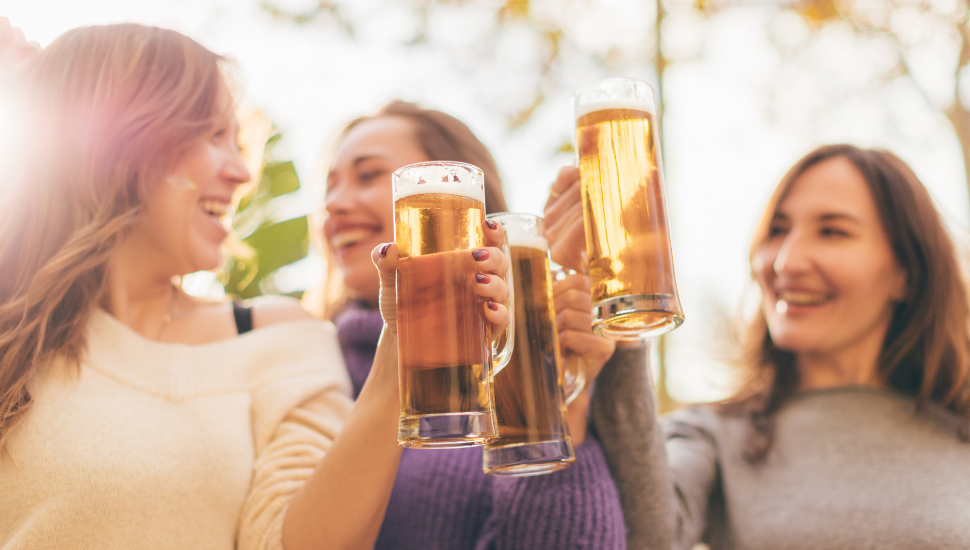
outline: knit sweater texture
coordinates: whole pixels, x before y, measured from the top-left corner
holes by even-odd
[[[446,450],[404,450],[391,497],[375,550],[510,550],[625,549],[623,515],[618,495],[599,442],[589,435],[584,443],[575,448],[577,459],[573,467],[546,475],[523,478],[496,478],[482,473],[482,448],[474,447]],[[378,312],[353,304],[335,318],[339,337],[356,395],[360,390],[370,370],[383,322]]]
[[[0,549],[168,549],[257,550],[282,549],[281,528],[286,506],[330,446],[352,407],[349,383],[332,324],[315,321],[302,321],[271,326],[228,340],[202,345],[165,344],[144,339],[108,314],[97,309],[87,329],[88,349],[79,367],[56,360],[28,387],[34,403],[8,440],[5,453],[0,454]]]
[[[688,550],[701,541],[713,550],[890,549],[970,549],[970,446],[958,438],[960,419],[950,411],[934,405],[917,414],[914,398],[896,392],[859,386],[799,392],[777,412],[774,443],[764,463],[752,465],[741,456],[750,430],[749,420],[709,405],[685,407],[657,420],[650,378],[642,362],[644,350],[619,350],[598,378],[591,413],[610,461],[627,514],[629,548]]]

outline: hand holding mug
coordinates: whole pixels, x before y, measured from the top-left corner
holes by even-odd
[[[587,272],[585,232],[580,191],[579,171],[576,167],[568,166],[561,169],[557,178],[550,188],[550,195],[544,207],[545,237],[549,243],[551,260],[560,265],[581,272]]]
[[[474,283],[471,287],[477,296],[483,299],[482,308],[485,318],[492,324],[492,334],[499,334],[509,324],[510,318],[509,311],[506,305],[509,297],[509,288],[505,280],[509,267],[509,260],[501,248],[504,238],[504,230],[500,224],[487,220],[482,223],[486,246],[472,250],[459,251],[454,258],[464,263],[470,280]],[[379,304],[381,313],[388,330],[397,332],[396,291],[396,274],[398,262],[398,249],[396,243],[387,243],[377,246],[372,252],[372,259],[380,274],[381,284]]]

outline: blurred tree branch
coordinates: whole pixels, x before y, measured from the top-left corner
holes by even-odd
[[[302,11],[294,12],[281,8],[271,1],[267,0],[260,4],[262,9],[277,19],[287,21],[299,25],[321,21],[333,22],[351,38],[355,37],[355,30],[353,24],[344,16],[340,6],[332,2],[321,0],[317,5]]]
[[[398,8],[405,6],[414,15],[416,23],[412,35],[402,43],[408,46],[430,45],[434,40],[435,33],[431,27],[436,11],[458,7],[471,8],[490,14],[485,43],[476,43],[474,54],[483,57],[482,52],[493,52],[504,31],[524,28],[538,43],[536,81],[528,97],[524,97],[515,110],[506,116],[507,127],[514,129],[527,124],[552,93],[562,90],[562,77],[557,71],[565,54],[587,59],[606,73],[615,72],[625,63],[650,66],[650,58],[614,45],[603,51],[589,51],[577,44],[568,28],[565,13],[569,8],[582,9],[594,5],[588,0],[573,0],[540,2],[536,0],[399,0],[392,4]],[[261,6],[274,17],[300,25],[322,21],[335,22],[352,38],[360,21],[352,21],[347,17],[339,2],[320,1],[317,5],[295,13],[281,8],[272,0],[265,0]]]
[[[951,3],[932,0],[887,0],[880,2],[868,2],[864,0],[797,0],[793,2],[778,0],[771,5],[779,12],[788,11],[796,13],[817,37],[832,25],[847,24],[858,39],[885,39],[892,45],[897,57],[896,65],[886,70],[880,79],[882,84],[887,84],[898,78],[906,78],[917,92],[928,108],[944,115],[949,122],[960,145],[967,187],[970,191],[970,110],[967,103],[970,98],[970,90],[965,90],[961,77],[965,75],[970,76],[970,28],[967,23],[970,10],[966,0],[956,0]],[[910,62],[913,51],[924,44],[908,42],[902,35],[908,26],[920,23],[931,24],[954,42],[957,49],[956,62],[952,68],[953,84],[944,103],[934,97],[927,85],[914,72]],[[693,9],[707,17],[714,17],[736,8],[767,5],[756,0],[694,0]],[[912,17],[920,17],[923,21],[908,20],[903,24],[892,18],[906,9]]]
[[[845,6],[838,5],[835,0],[816,0],[812,3],[831,3],[836,9],[824,11],[825,22],[840,19],[849,23],[857,34],[881,35],[890,40],[896,50],[898,57],[898,75],[909,79],[927,105],[932,109],[941,111],[948,119],[959,141],[967,184],[970,191],[970,111],[962,98],[961,73],[968,68],[970,61],[970,29],[968,29],[968,16],[970,10],[962,0],[956,1],[953,13],[936,14],[932,1],[923,0],[916,3],[916,9],[926,16],[935,16],[949,23],[949,30],[959,36],[959,51],[953,71],[954,80],[950,104],[941,107],[931,96],[925,87],[913,73],[907,58],[907,48],[896,31],[888,24],[875,24],[853,14],[853,4],[845,0]],[[893,1],[893,7],[898,9],[898,4]]]

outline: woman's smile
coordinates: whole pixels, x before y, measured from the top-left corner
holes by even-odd
[[[364,249],[369,253],[372,248],[377,245],[383,229],[380,225],[359,223],[338,223],[329,236],[328,241],[333,251],[339,256],[344,256],[358,249]]]
[[[805,315],[817,312],[831,303],[836,298],[832,292],[795,288],[781,288],[775,290],[775,311],[779,314],[792,317]]]

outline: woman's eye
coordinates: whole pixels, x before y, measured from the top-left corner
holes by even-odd
[[[771,238],[783,235],[787,232],[786,228],[778,226],[770,226],[768,233],[768,237]]]
[[[822,235],[827,236],[835,236],[839,237],[848,236],[848,233],[840,229],[832,227],[821,228]]]
[[[374,179],[382,175],[385,172],[382,170],[372,170],[370,171],[364,172],[359,175],[359,179],[366,182]]]

